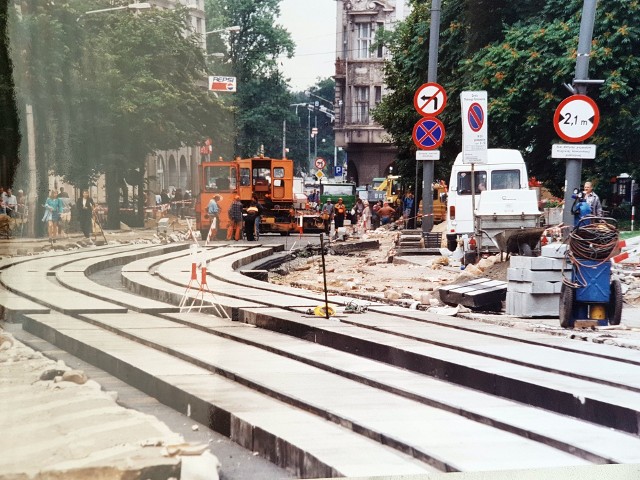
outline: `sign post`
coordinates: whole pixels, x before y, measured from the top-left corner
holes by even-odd
[[[592,136],[598,126],[600,117],[599,110],[596,103],[590,98],[585,95],[571,95],[562,101],[556,109],[553,120],[554,128],[559,137],[570,143],[579,143]],[[563,148],[553,145],[551,151],[559,156],[551,155],[555,158],[567,158],[565,186],[565,204],[563,212],[563,223],[570,225],[573,219],[569,205],[571,201],[571,194],[575,188],[580,188],[582,159],[591,157],[595,158],[595,146],[590,150],[578,150],[579,145],[568,145]],[[562,150],[570,150],[575,155],[560,157]]]
[[[462,159],[463,163],[471,164],[471,190],[474,233],[476,230],[475,199],[475,163],[485,164],[488,160],[487,156],[488,142],[487,101],[487,91],[462,91],[461,96],[462,130]]]
[[[462,130],[462,147],[463,163],[468,163],[472,164],[479,163],[487,163],[488,134],[487,119],[487,91],[462,91],[461,96]]]
[[[445,128],[442,122],[434,117],[443,111],[447,102],[447,96],[443,87],[432,80],[418,87],[414,95],[414,108],[423,118],[416,123],[413,130],[413,140],[418,149],[416,153],[416,180],[414,201],[418,203],[418,160],[423,160],[423,192],[422,197],[423,201],[422,232],[429,232],[433,226],[433,216],[431,215],[433,207],[433,178],[434,166],[432,161],[439,159],[439,152],[430,152],[427,156],[423,150],[433,150],[440,146],[444,140]],[[432,57],[432,53],[430,49],[429,81],[433,78]],[[415,212],[417,213],[417,206]]]

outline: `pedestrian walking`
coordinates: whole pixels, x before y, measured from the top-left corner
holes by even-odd
[[[62,212],[62,204],[58,198],[58,194],[56,190],[50,190],[49,196],[46,200],[44,205],[45,211],[42,221],[48,224],[48,236],[50,243],[55,243],[59,229],[59,224]]]
[[[360,218],[359,225],[362,232],[363,233],[371,229],[371,209],[368,201],[364,200],[363,203],[363,209],[362,214]]]
[[[90,238],[92,231],[93,219],[93,215],[95,207],[95,203],[90,196],[88,190],[83,190],[82,197],[78,203],[77,208],[79,221],[81,229],[85,238]]]
[[[383,206],[379,209],[378,214],[380,218],[381,225],[386,225],[392,222],[395,214],[396,213],[393,207],[390,206],[388,202],[384,202]]]

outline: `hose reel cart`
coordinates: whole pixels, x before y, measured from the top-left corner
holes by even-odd
[[[580,220],[570,235],[566,259],[572,264],[571,281],[564,277],[560,295],[560,308],[559,313],[560,323],[563,328],[573,328],[576,321],[597,321],[598,326],[618,325],[621,320],[623,302],[621,284],[618,279],[611,279],[611,259],[617,249],[619,234],[616,226],[608,221],[616,222],[612,219],[588,216]]]

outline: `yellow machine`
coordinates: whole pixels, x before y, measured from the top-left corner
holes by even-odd
[[[390,205],[394,205],[401,199],[405,192],[401,188],[399,182],[401,177],[396,175],[389,175],[385,178],[374,178],[372,183],[373,195],[370,195],[370,201],[382,200],[389,203]],[[446,202],[447,186],[445,181],[434,182],[432,186],[433,190],[433,213],[434,223],[440,223],[446,219]],[[384,198],[377,197],[375,192],[384,192]],[[418,216],[421,217],[421,207],[420,205]]]

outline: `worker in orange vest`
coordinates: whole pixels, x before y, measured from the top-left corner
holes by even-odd
[[[339,198],[338,201],[334,207],[334,218],[336,233],[339,227],[343,227],[346,214],[347,207],[343,202],[343,198]]]

